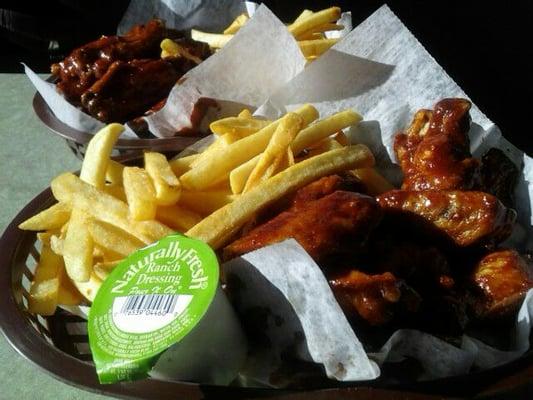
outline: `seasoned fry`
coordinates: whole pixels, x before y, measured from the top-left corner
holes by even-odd
[[[243,13],[238,16],[235,19],[223,32],[225,34],[235,34],[249,19],[248,15],[245,13]]]
[[[70,218],[71,208],[69,204],[63,203],[60,202],[54,205],[21,223],[18,227],[23,230],[41,231],[61,228]]]
[[[92,302],[95,296],[103,281],[93,272],[90,276],[89,280],[85,282],[73,281],[72,282],[79,292],[84,297],[89,301]]]
[[[389,182],[373,168],[363,168],[361,169],[356,169],[352,171],[353,175],[357,177],[366,187],[370,195],[375,196],[388,191],[394,189],[394,186]]]
[[[180,205],[202,215],[207,215],[233,201],[236,198],[230,192],[221,190],[215,190],[213,191],[195,192],[183,191],[180,200]]]
[[[103,189],[105,192],[122,201],[126,202],[127,200],[124,188],[123,186],[114,184],[106,184]]]
[[[80,178],[98,188],[102,188],[105,183],[106,174],[110,157],[113,147],[120,135],[124,130],[123,125],[116,123],[112,123],[104,127],[92,138],[87,147],[80,174]]]
[[[341,14],[341,9],[338,7],[330,7],[330,8],[309,14],[301,18],[300,17],[292,24],[288,28],[290,33],[297,37],[303,33],[309,31],[315,27],[319,26],[336,21],[340,18]]]
[[[174,232],[164,225],[156,221],[135,221],[130,218],[129,210],[127,204],[100,190],[82,181],[77,177],[70,173],[65,173],[55,178],[51,184],[52,191],[57,200],[69,203],[76,202],[76,207],[81,208],[95,219],[111,224],[129,233],[142,241],[146,244],[149,244]]]
[[[299,133],[291,144],[291,148],[294,154],[297,155],[305,149],[315,144],[340,130],[356,124],[362,120],[362,116],[351,110],[345,110],[332,115],[317,122],[300,131]]]
[[[198,154],[191,155],[179,158],[175,158],[169,161],[170,166],[176,176],[179,177],[186,172],[191,169],[191,165],[200,155]]]
[[[158,205],[168,205],[175,204],[179,199],[181,191],[181,185],[178,179],[172,170],[166,158],[163,154],[152,152],[148,152],[144,154],[145,164],[145,168],[153,183],[155,190],[155,200]]]
[[[230,34],[218,34],[203,32],[195,29],[191,29],[191,38],[197,41],[207,43],[210,47],[215,49],[224,47],[234,36]]]
[[[200,215],[181,206],[177,205],[172,205],[170,206],[158,206],[156,214],[156,219],[160,221],[171,228],[175,229],[180,232],[184,232],[191,228],[199,222],[202,218]]]
[[[301,116],[294,113],[287,113],[281,120],[264,151],[261,155],[256,165],[250,174],[242,193],[245,193],[258,183],[269,178],[274,172],[282,158],[287,151],[291,142],[296,136],[302,127],[304,122]]]
[[[272,121],[253,118],[245,118],[238,116],[240,117],[229,117],[215,121],[210,124],[210,130],[216,135],[235,134],[242,138],[250,135],[260,130],[272,123]]]
[[[335,44],[337,43],[339,39],[314,39],[312,40],[304,40],[298,42],[299,47],[305,57],[318,56],[322,55],[325,52]]]
[[[143,242],[124,231],[109,224],[92,219],[88,223],[88,228],[94,242],[105,250],[109,250],[119,255],[123,258],[127,256],[136,250],[144,246]]]
[[[124,165],[121,164],[111,159],[108,162],[106,173],[106,180],[110,183],[116,185],[121,185],[123,181],[122,177],[123,173]]]
[[[181,183],[186,189],[201,190],[208,187],[222,178],[226,177],[233,169],[252,158],[264,150],[281,120],[277,120],[259,131],[234,143],[226,148],[222,151],[212,155],[212,157],[199,164],[181,176]],[[312,105],[305,105],[294,112],[303,118],[305,126],[314,120],[319,116],[317,111]]]
[[[186,235],[203,240],[215,249],[221,248],[230,238],[232,234],[242,226],[251,217],[266,206],[279,199],[283,196],[321,177],[349,169],[371,167],[374,163],[373,155],[365,145],[355,145],[331,151],[303,161],[281,172],[239,197],[233,202],[214,212],[188,231]]]
[[[124,189],[129,207],[131,217],[135,220],[140,221],[147,220],[151,220],[155,218],[156,208],[156,195],[154,186],[147,172],[141,168],[135,167],[125,167],[123,174]]]
[[[95,264],[94,269],[94,274],[95,274],[97,278],[101,279],[102,281],[106,279],[112,271],[120,262],[121,261],[113,261],[111,262],[100,262]]]
[[[85,282],[89,279],[93,263],[93,241],[87,227],[87,216],[83,210],[74,206],[71,216],[63,245],[63,255],[65,264],[65,268],[69,277],[75,281]]]
[[[63,305],[72,306],[81,304],[83,300],[82,296],[76,288],[68,277],[66,272],[64,266],[62,266],[60,277],[60,281],[57,298],[57,305]]]

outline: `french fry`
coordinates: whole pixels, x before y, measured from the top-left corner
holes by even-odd
[[[81,295],[86,299],[91,302],[93,301],[103,281],[103,280],[98,277],[94,272],[92,272],[88,281],[84,282],[76,281],[72,281],[72,282]]]
[[[199,65],[202,61],[200,58],[190,53],[187,48],[184,47],[170,39],[166,38],[159,44],[162,50],[161,54],[161,58],[174,57],[182,57],[190,60]]]
[[[292,25],[300,23],[314,13],[312,11],[308,9],[304,9],[300,14],[294,21]]]
[[[94,273],[96,277],[103,281],[107,278],[112,271],[120,262],[121,261],[114,261],[112,262],[104,262],[96,263],[94,267]]]
[[[83,300],[82,296],[76,288],[68,277],[65,270],[63,265],[60,276],[60,281],[57,298],[57,305],[63,305],[72,306],[81,304]]]
[[[229,191],[222,191],[217,191],[193,192],[183,191],[179,204],[180,205],[197,213],[203,215],[207,215],[233,201],[235,198]]]
[[[218,34],[203,32],[195,29],[191,29],[191,38],[197,41],[206,43],[212,48],[218,49],[224,47],[233,37],[233,35],[227,34]]]
[[[288,28],[289,32],[295,37],[318,26],[336,21],[340,18],[341,14],[341,9],[338,7],[330,7],[330,8],[309,14],[301,18],[300,17],[292,24]]]
[[[106,172],[113,147],[121,133],[125,130],[121,124],[113,123],[106,126],[93,136],[87,147],[80,174],[80,178],[98,188],[102,188],[105,183]]]
[[[55,178],[51,183],[52,191],[56,199],[71,204],[76,202],[76,207],[81,208],[95,219],[111,224],[129,233],[142,241],[146,244],[149,244],[174,232],[164,225],[156,221],[135,221],[130,218],[129,209],[127,204],[104,192],[82,181],[77,177],[70,173],[65,173]]]
[[[242,138],[250,135],[264,128],[273,122],[271,121],[252,118],[244,118],[239,116],[237,117],[231,117],[225,118],[215,121],[210,124],[210,130],[216,135],[221,136],[227,134],[235,134]]]
[[[212,154],[222,151],[227,145],[226,141],[220,140],[220,138],[216,138],[205,150],[198,154],[198,156],[190,165],[191,169],[201,163],[205,160],[210,158]]]
[[[171,205],[176,203],[179,199],[181,191],[181,185],[178,179],[172,170],[166,158],[163,154],[152,152],[147,152],[144,154],[145,168],[153,183],[155,191],[155,200],[158,205]]]
[[[319,178],[349,169],[371,167],[374,163],[374,157],[368,148],[363,145],[355,145],[331,151],[303,161],[281,172],[260,184],[248,192],[239,196],[236,200],[211,214],[187,232],[186,235],[202,240],[215,249],[221,248],[230,238],[232,234],[257,212],[283,196]]]
[[[70,218],[71,208],[69,204],[59,202],[56,204],[41,212],[21,223],[18,227],[23,230],[41,231],[58,229],[64,225]]]
[[[327,117],[301,130],[291,144],[291,148],[294,154],[297,155],[305,149],[310,147],[340,130],[356,124],[362,120],[362,116],[351,110],[345,110]]]
[[[333,139],[343,146],[346,146],[351,144],[350,141],[343,131],[339,131],[334,135]]]
[[[247,119],[251,119],[253,118],[252,114],[249,109],[243,109],[238,115],[239,118]]]
[[[316,145],[309,149],[309,151],[305,158],[309,158],[326,152],[335,149],[342,148],[343,146],[335,140],[331,138],[327,138],[325,139],[324,139]]]
[[[135,167],[125,167],[123,174],[124,189],[129,207],[131,218],[138,221],[151,220],[155,219],[156,207],[156,193],[152,182],[147,172],[141,168]]]
[[[250,174],[243,190],[243,194],[253,187],[257,185],[260,181],[268,179],[272,175],[277,167],[276,163],[279,163],[289,147],[290,144],[302,127],[304,122],[301,116],[294,113],[287,113],[281,120],[264,151],[261,155],[256,165]]]
[[[277,120],[257,132],[234,143],[227,147],[222,151],[216,153],[181,176],[180,180],[184,188],[195,190],[201,190],[208,187],[223,178],[227,177],[232,170],[243,163],[254,157],[265,149],[281,120]],[[294,112],[302,117],[304,121],[304,125],[307,125],[318,117],[318,112],[312,105],[305,105]]]
[[[191,169],[191,165],[201,154],[195,154],[179,158],[175,158],[169,161],[170,166],[176,176],[179,177],[186,172]]]
[[[63,254],[66,270],[68,275],[72,280],[82,282],[88,281],[91,273],[93,262],[93,241],[87,227],[87,214],[81,209],[74,207],[72,211],[71,216],[63,245]]]
[[[229,177],[230,187],[233,194],[238,194],[242,193],[249,176],[257,164],[261,156],[261,153],[231,171]]]
[[[58,235],[52,235],[50,238],[50,246],[53,252],[58,255],[63,256],[63,251],[64,239],[65,238]]]
[[[58,233],[60,232],[56,229],[54,230],[50,230],[42,232],[38,232],[36,235],[38,240],[42,243],[43,246],[50,246],[50,240],[52,236],[60,234]]]
[[[121,164],[111,159],[109,159],[106,172],[106,180],[110,183],[116,185],[122,185],[123,180],[122,177],[123,173],[124,165]]]
[[[144,246],[144,243],[138,239],[130,235],[126,232],[107,223],[91,219],[88,223],[88,229],[93,239],[94,243],[102,247],[103,249],[108,250],[124,258],[136,250]]]
[[[31,286],[28,302],[28,310],[30,313],[42,315],[53,315],[57,306],[57,301],[59,286],[59,280],[58,277],[40,281],[34,281]]]
[[[318,26],[316,26],[309,30],[295,37],[298,41],[315,39],[324,38],[323,34],[324,32],[340,30],[344,29],[344,26],[337,24],[330,23],[326,23]]]
[[[127,200],[124,188],[122,185],[114,184],[107,184],[103,187],[103,191],[122,201],[126,202]]]
[[[394,189],[394,186],[389,182],[380,174],[373,168],[364,168],[351,171],[366,187],[370,195],[375,196],[388,191]]]
[[[249,19],[248,15],[245,13],[243,13],[238,16],[235,19],[223,32],[225,34],[235,34]]]
[[[298,44],[302,53],[305,57],[318,56],[322,55],[325,52],[335,44],[337,43],[339,39],[316,39],[312,40],[307,40],[299,41]]]
[[[173,205],[169,206],[158,206],[156,213],[156,219],[173,229],[175,229],[180,232],[184,232],[196,225],[202,218],[200,215],[179,205]]]

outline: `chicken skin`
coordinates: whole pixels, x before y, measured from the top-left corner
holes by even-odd
[[[394,217],[398,217],[423,230],[425,227],[428,234],[432,231],[442,234],[461,247],[476,245],[491,245],[503,241],[510,235],[516,216],[515,211],[507,208],[494,196],[483,192],[431,190],[417,191],[394,190],[378,196],[376,199],[383,209]]]
[[[343,251],[354,252],[365,240],[370,231],[379,223],[382,213],[380,207],[373,198],[352,192],[336,191],[317,200],[301,204],[297,207],[283,212],[267,222],[258,226],[228,246],[224,250],[224,259],[230,259],[240,255],[293,237],[310,255],[319,264],[330,256]]]
[[[470,189],[476,184],[479,162],[471,157],[467,133],[469,129],[470,121],[469,111],[471,104],[467,99],[444,99],[437,103],[433,111],[425,110],[418,111],[406,133],[397,134],[395,138],[394,149],[404,175],[402,190],[424,190],[433,189],[437,190],[464,189]]]
[[[474,303],[474,311],[477,316],[481,318],[492,318],[501,317],[515,312],[522,301],[527,291],[533,287],[533,268],[515,250],[498,250],[483,257],[476,266],[471,276],[471,282],[477,290],[478,295]]]

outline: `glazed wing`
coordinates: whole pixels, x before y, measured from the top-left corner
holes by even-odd
[[[381,218],[381,209],[372,197],[351,192],[341,191],[336,191],[315,201],[311,201],[296,208],[283,212],[267,222],[253,229],[248,233],[225,248],[224,253],[225,258],[229,259],[237,256],[289,238],[295,238],[318,264],[331,255],[347,249],[353,251],[362,244],[371,230],[377,225]]]
[[[101,121],[108,123],[113,122],[124,122],[137,116],[166,96],[181,75],[180,71],[173,66],[171,62],[162,59],[156,60],[143,59],[125,62],[121,61],[114,62],[107,70],[105,74],[81,95],[82,104],[89,113]]]
[[[415,312],[419,305],[417,297],[411,297],[410,301],[400,303],[402,296],[409,297],[405,292],[406,287],[402,281],[389,272],[378,274],[369,274],[356,270],[350,270],[329,279],[329,283],[338,301],[345,313],[349,317],[358,317],[362,319],[372,326],[376,326],[385,324],[391,320],[400,306],[407,306],[411,312]]]
[[[476,299],[474,305],[474,310],[477,316],[483,318],[489,318],[500,317],[514,313],[522,301],[527,291],[533,287],[533,268],[514,250],[499,250],[488,254],[482,258],[476,266],[472,274],[471,279],[472,284],[476,287],[479,295]]]
[[[469,149],[469,140],[467,134],[470,123],[469,111],[471,103],[464,99],[451,99],[440,100],[435,106],[433,111],[421,110],[416,113],[410,127],[403,133],[396,135],[394,145],[396,155],[404,174],[402,189],[407,190],[448,189],[471,189],[476,182],[478,161],[472,158]]]
[[[486,193],[473,191],[454,191],[434,190],[414,191],[394,190],[378,196],[376,198],[381,207],[394,217],[398,217],[419,228],[427,228],[429,234],[431,229],[448,237],[457,245],[463,247],[474,245],[488,245],[501,242],[510,235],[516,216],[514,210],[506,208],[495,196]]]
[[[116,61],[125,61],[137,58],[159,58],[160,49],[159,44],[168,34],[161,20],[152,20],[144,25],[138,25],[133,28],[124,36],[103,36],[99,39],[82,46],[76,49],[60,63],[52,65],[52,74],[58,78],[57,87],[71,103],[79,104],[81,95],[106,73],[107,69]]]

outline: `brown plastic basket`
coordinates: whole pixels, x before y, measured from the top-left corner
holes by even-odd
[[[105,385],[98,383],[88,344],[85,320],[60,309],[51,317],[33,316],[27,312],[28,290],[39,255],[40,248],[34,232],[18,230],[18,224],[55,202],[49,187],[33,199],[16,217],[6,229],[0,241],[0,326],[9,343],[23,356],[61,381],[96,392],[130,399],[199,399],[218,398],[241,399],[247,398],[310,399],[440,399],[453,397],[498,398],[533,398],[533,352],[529,351],[522,359],[501,367],[475,374],[420,383],[388,384],[379,381],[356,383],[338,383],[331,381],[330,387],[306,391],[261,389],[199,385],[193,383],[161,381],[150,379],[133,382]]]
[[[125,157],[139,155],[145,150],[157,151],[169,155],[177,154],[187,147],[193,144],[202,138],[202,136],[178,136],[169,138],[123,138],[118,140],[114,147],[113,156],[118,156]],[[83,160],[86,150],[87,145],[93,136],[91,133],[83,132],[75,129],[67,125],[58,119],[40,94],[36,92],[33,99],[33,109],[39,119],[54,133],[64,138],[67,144],[72,151],[78,158]]]

